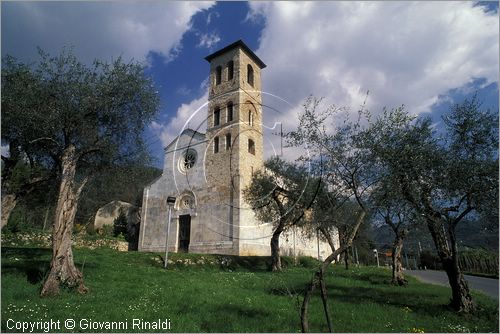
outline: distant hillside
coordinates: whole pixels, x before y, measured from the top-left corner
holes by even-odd
[[[130,203],[137,206],[142,206],[142,193],[145,186],[161,175],[162,170],[154,167],[135,164],[121,167],[106,171],[93,180],[85,189],[83,193],[80,201],[76,219],[78,223],[85,225],[91,220],[92,221],[98,209],[102,206],[114,200],[118,200]]]
[[[457,226],[457,237],[459,241],[459,247],[482,248],[498,251],[499,244],[498,225],[495,225],[487,227],[485,225],[478,222],[468,221],[464,221]],[[425,227],[421,227],[416,231],[412,231],[407,238],[406,245],[407,249],[417,250],[419,240],[422,249],[434,249],[433,243],[429,233]],[[390,227],[386,225],[377,226],[373,226],[373,239],[379,248],[385,245],[392,245],[394,237],[394,234]]]

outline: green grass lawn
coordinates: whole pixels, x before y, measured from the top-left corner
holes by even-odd
[[[2,331],[17,331],[7,328],[7,321],[11,325],[16,321],[62,321],[58,331],[107,332],[166,332],[161,330],[132,328],[132,318],[153,321],[169,319],[172,332],[300,332],[299,305],[305,285],[310,279],[316,264],[310,259],[302,259],[298,267],[292,267],[290,258],[284,258],[287,268],[281,273],[266,272],[266,258],[186,254],[170,254],[171,263],[169,270],[164,270],[158,254],[133,252],[123,253],[104,248],[95,250],[79,249],[74,250],[78,268],[82,268],[89,293],[83,296],[66,291],[56,298],[40,298],[39,293],[44,273],[48,267],[51,250],[39,248],[10,248],[2,247],[1,299]],[[445,307],[450,297],[450,289],[443,287],[421,283],[410,277],[408,287],[396,287],[389,285],[390,273],[387,269],[368,267],[353,268],[347,271],[341,267],[332,267],[327,278],[329,297],[334,329],[339,332],[498,332],[498,302],[481,294],[473,294],[480,309],[473,315],[457,315]],[[327,331],[319,296],[315,295],[310,306],[310,318],[311,330],[316,332]],[[79,325],[81,318],[96,322],[127,321],[128,330],[80,329]],[[78,325],[72,330],[66,330],[62,324],[68,318],[74,319]]]

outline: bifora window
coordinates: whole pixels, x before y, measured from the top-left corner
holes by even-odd
[[[216,126],[220,125],[220,108],[218,107],[216,107],[214,111],[214,126]]]
[[[197,155],[196,151],[192,149],[189,149],[184,152],[180,158],[179,163],[179,168],[181,172],[185,172],[190,169],[195,165],[197,159]]]
[[[222,68],[221,66],[217,66],[216,69],[216,74],[215,72],[216,76],[215,81],[216,81],[216,85],[219,85],[221,83],[222,77]]]
[[[227,105],[227,122],[231,122],[233,119],[233,103],[231,102],[230,101]]]
[[[253,88],[254,84],[254,72],[253,68],[249,63],[247,66],[247,81]]]

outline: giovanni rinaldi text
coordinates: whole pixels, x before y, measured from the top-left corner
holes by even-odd
[[[171,329],[171,323],[170,319],[167,318],[163,319],[150,320],[138,319],[126,319],[123,321],[97,321],[90,319],[84,319],[76,320],[72,319],[60,320],[32,321],[23,321],[8,319],[6,323],[8,330],[14,330],[26,333],[45,332],[43,333],[54,332],[66,329],[67,330],[90,330],[113,331],[126,330],[130,329],[143,332],[154,330],[160,330],[167,331]]]

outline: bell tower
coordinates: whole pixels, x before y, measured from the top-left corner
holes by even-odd
[[[227,219],[229,240],[237,243],[242,238],[240,227],[246,224],[247,216],[253,216],[251,209],[245,206],[242,191],[249,185],[253,172],[261,168],[263,163],[262,101],[261,86],[261,70],[266,66],[243,41],[239,40],[204,58],[210,63],[209,92],[206,139],[207,143],[205,158],[205,178],[207,185],[212,191],[216,205],[228,210]]]

